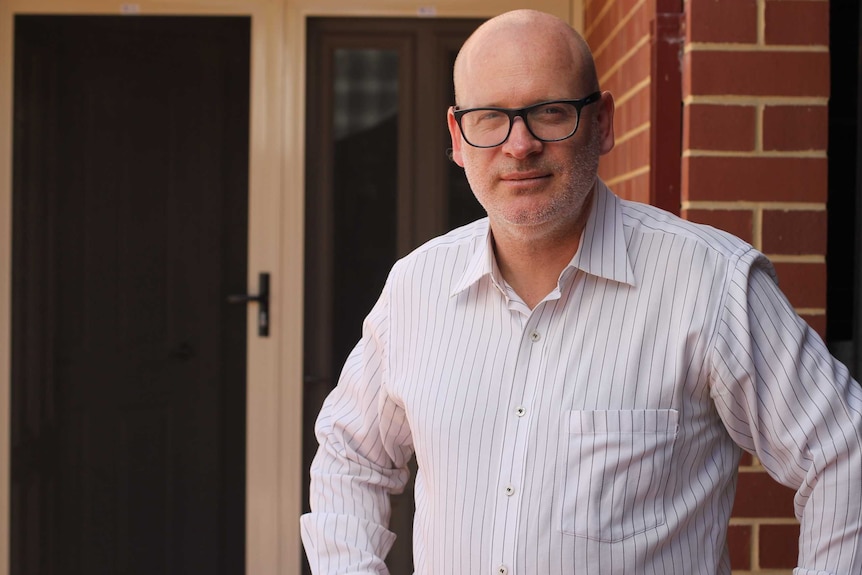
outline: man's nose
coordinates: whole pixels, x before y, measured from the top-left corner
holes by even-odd
[[[523,158],[541,151],[544,143],[534,137],[527,127],[522,117],[515,117],[512,122],[511,130],[508,139],[503,143],[504,152],[516,158]]]

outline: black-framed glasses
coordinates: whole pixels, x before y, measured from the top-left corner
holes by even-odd
[[[581,99],[548,101],[517,109],[496,107],[484,107],[465,109],[454,108],[453,113],[456,121],[466,142],[473,147],[482,148],[492,148],[503,144],[509,138],[515,117],[521,117],[531,135],[542,142],[554,142],[564,140],[574,135],[578,129],[580,114],[582,108],[600,99],[601,93],[597,91]]]

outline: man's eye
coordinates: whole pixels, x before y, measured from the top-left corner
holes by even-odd
[[[543,106],[537,110],[538,114],[546,116],[565,115],[568,113],[566,107],[562,106],[552,105],[547,106]]]
[[[482,110],[477,112],[477,121],[482,122],[489,122],[498,121],[502,118],[507,117],[499,111],[493,110]]]

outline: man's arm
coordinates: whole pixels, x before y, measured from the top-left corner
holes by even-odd
[[[390,511],[390,494],[402,491],[408,479],[407,463],[412,453],[410,432],[402,410],[390,400],[383,389],[386,373],[387,300],[385,291],[364,323],[362,338],[346,361],[338,385],[325,401],[315,427],[319,448],[312,464],[310,494],[311,512],[301,518],[302,538],[310,566],[315,574],[382,574],[388,572],[383,560],[394,542],[396,536],[388,530]]]
[[[796,516],[802,522],[797,575],[830,575],[862,573],[862,388],[850,377],[846,368],[832,357],[822,340],[794,311],[773,280],[770,265],[755,251],[743,255],[728,287],[724,314],[718,329],[713,358],[713,396],[720,415],[734,440],[745,449],[756,454],[770,475],[780,482],[797,490],[795,501]]]

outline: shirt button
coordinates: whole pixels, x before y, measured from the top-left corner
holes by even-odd
[[[508,570],[506,566],[502,565],[498,566],[495,572],[496,574],[501,575],[506,575],[508,574]]]
[[[522,417],[526,414],[526,409],[522,406],[518,406],[515,411],[517,417]]]
[[[511,496],[514,494],[515,490],[513,486],[506,486],[504,491],[507,496]]]
[[[541,338],[541,334],[537,331],[533,330],[530,334],[530,339],[534,342],[538,342]]]

